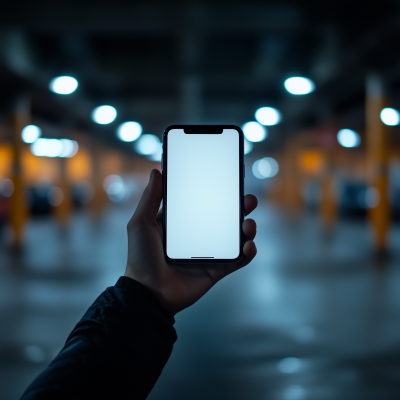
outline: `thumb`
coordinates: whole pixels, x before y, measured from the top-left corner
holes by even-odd
[[[156,220],[156,217],[159,210],[162,198],[162,176],[159,170],[153,169],[151,172],[149,182],[143,193],[136,210],[134,214],[135,218],[145,221],[151,222]]]

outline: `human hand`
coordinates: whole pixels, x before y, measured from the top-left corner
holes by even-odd
[[[162,176],[158,170],[153,170],[149,181],[136,210],[128,224],[128,257],[125,275],[139,282],[151,291],[157,298],[164,308],[174,314],[193,304],[198,300],[220,280],[229,274],[243,267],[252,261],[258,251],[253,241],[256,234],[256,224],[254,220],[248,219],[243,222],[242,228],[245,235],[245,243],[243,249],[244,257],[239,263],[215,264],[196,264],[178,265],[168,264],[165,260],[163,246],[162,210],[159,210],[162,198]],[[250,214],[257,206],[257,198],[252,195],[246,195],[244,201],[245,215]]]

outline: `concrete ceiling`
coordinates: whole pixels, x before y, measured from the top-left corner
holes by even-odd
[[[0,81],[7,96],[0,100],[4,114],[14,97],[28,92],[32,98],[33,117],[70,128],[79,127],[89,134],[103,137],[120,148],[114,133],[118,124],[127,120],[136,120],[143,124],[145,132],[160,135],[167,125],[175,123],[234,123],[240,125],[254,118],[254,111],[261,106],[275,106],[283,112],[283,124],[270,128],[270,137],[259,148],[273,150],[281,146],[287,136],[301,129],[322,123],[333,118],[359,122],[363,112],[365,77],[371,71],[381,74],[387,84],[389,94],[396,103],[400,79],[398,44],[400,39],[398,2],[385,0],[378,3],[327,1],[323,2],[305,1],[245,1],[149,2],[145,4],[117,1],[20,2],[8,5],[0,15],[0,56],[1,66]],[[293,75],[304,75],[316,81],[317,89],[312,95],[298,97],[288,94],[283,87],[284,80]],[[62,73],[78,78],[79,87],[75,94],[63,97],[52,94],[47,89],[50,79]],[[90,120],[91,109],[102,104],[111,104],[119,110],[117,120],[109,126],[99,127]]]

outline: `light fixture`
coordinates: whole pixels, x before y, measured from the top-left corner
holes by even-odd
[[[48,157],[57,157],[68,158],[72,157],[78,152],[79,146],[77,142],[72,140],[66,139],[58,139],[39,138],[35,142],[31,144],[31,151],[35,156]]]
[[[62,144],[60,140],[56,139],[49,139],[39,138],[35,142],[31,144],[31,149],[32,153],[36,156],[49,157],[57,157],[61,154],[62,150]]]
[[[42,132],[40,128],[38,126],[34,125],[28,125],[23,128],[21,132],[21,136],[22,140],[26,143],[32,143],[34,142],[41,136]]]
[[[278,124],[281,120],[281,114],[277,109],[270,107],[262,107],[257,110],[255,114],[256,119],[260,124],[268,126],[272,126]]]
[[[340,145],[347,148],[352,148],[357,147],[361,144],[361,139],[358,133],[352,130],[348,129],[340,129],[337,135],[337,139]]]
[[[63,95],[67,95],[72,93],[76,90],[78,86],[78,82],[75,78],[68,76],[61,76],[55,78],[50,81],[49,85],[49,89],[55,93]]]
[[[73,140],[65,139],[61,139],[62,149],[62,150],[58,157],[66,158],[70,158],[74,156],[77,152],[79,148],[79,146],[77,142]]]
[[[97,123],[102,125],[109,124],[114,121],[117,115],[117,112],[115,108],[111,106],[107,105],[103,105],[103,106],[96,107],[92,112],[92,120]]]
[[[308,94],[314,91],[315,89],[315,85],[313,81],[307,78],[303,77],[292,77],[287,79],[284,83],[286,90],[290,93],[294,95],[303,95]]]
[[[400,113],[396,109],[390,108],[385,108],[381,110],[380,116],[381,120],[385,125],[392,126],[399,125],[400,123]]]
[[[122,141],[126,142],[130,142],[134,141],[141,135],[142,131],[142,126],[138,122],[130,121],[129,122],[125,122],[120,125],[117,129],[117,137]]]
[[[135,143],[135,149],[139,154],[144,155],[151,155],[156,153],[159,149],[160,143],[161,145],[159,138],[156,136],[152,134],[143,134]]]
[[[242,128],[244,134],[247,140],[251,141],[252,142],[259,142],[264,140],[267,136],[267,132],[266,128],[257,122],[253,121],[244,124]]]

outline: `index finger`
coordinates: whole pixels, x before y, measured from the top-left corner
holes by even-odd
[[[246,217],[248,215],[256,208],[258,204],[258,200],[257,199],[254,195],[249,194],[244,197],[244,205],[245,213]]]

